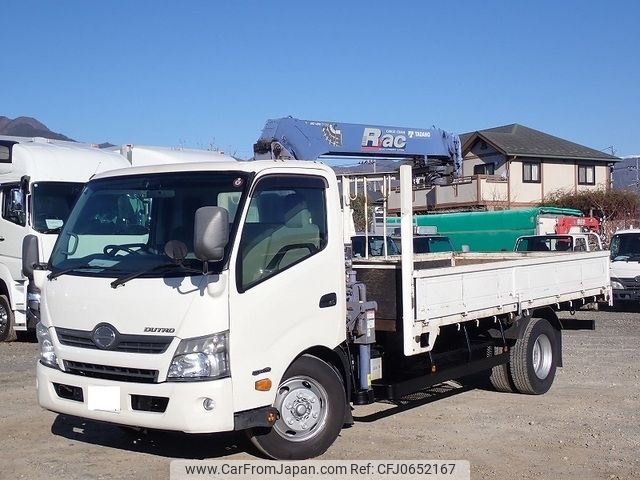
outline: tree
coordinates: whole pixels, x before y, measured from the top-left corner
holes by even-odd
[[[640,198],[635,192],[619,189],[599,189],[595,190],[585,190],[574,193],[570,193],[563,191],[557,191],[550,194],[543,199],[542,206],[552,206],[564,208],[572,208],[580,210],[586,215],[596,216],[609,220],[617,220],[626,219],[630,217],[635,218],[640,210]]]
[[[355,199],[351,200],[351,208],[353,212],[353,217],[354,225],[356,232],[361,232],[368,231],[373,222],[374,208],[369,204],[367,210],[368,221],[369,222],[365,221],[365,200],[364,196],[359,194]]]
[[[540,206],[551,206],[563,208],[573,208],[581,211],[586,215],[601,218],[601,237],[606,247],[613,233],[619,229],[637,225],[640,212],[640,196],[635,192],[621,189],[599,190],[585,190],[574,193],[559,191],[554,192],[545,197]]]

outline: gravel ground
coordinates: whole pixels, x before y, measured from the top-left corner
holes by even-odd
[[[469,459],[474,479],[506,478],[516,479],[640,479],[640,314],[631,312],[578,312],[577,317],[597,320],[597,331],[565,332],[564,337],[564,368],[558,370],[555,382],[548,394],[540,396],[505,394],[454,382],[428,390],[420,400],[408,405],[379,404],[355,408],[356,425],[345,430],[323,458],[332,459]],[[35,366],[38,344],[23,341],[0,345],[0,452],[0,479],[57,479],[168,478],[171,459],[255,458],[255,452],[241,434],[197,435],[155,432],[147,435],[128,434],[116,427],[63,416],[42,410],[37,404],[35,393]]]

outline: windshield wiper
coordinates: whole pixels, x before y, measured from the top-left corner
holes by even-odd
[[[89,265],[91,264],[85,263],[87,264],[82,264],[71,267],[55,272],[50,273],[47,277],[49,280],[53,280],[58,277],[67,273],[77,270],[89,269],[100,268],[100,267]]]
[[[52,228],[46,229],[41,231],[41,233],[46,234],[59,234],[61,231],[62,227],[61,226],[59,227]]]
[[[202,270],[194,269],[183,265],[179,263],[165,263],[167,264],[156,265],[155,267],[145,270],[143,270],[119,277],[110,283],[111,287],[115,289],[119,286],[124,284],[131,280],[146,274],[152,273],[164,270],[174,269],[179,268],[184,270],[185,272],[202,273]]]

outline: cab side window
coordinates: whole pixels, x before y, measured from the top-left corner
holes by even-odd
[[[322,177],[291,176],[268,176],[259,182],[250,199],[248,214],[243,228],[238,259],[238,290],[243,292],[314,255],[327,245],[327,226],[325,192],[326,182]]]

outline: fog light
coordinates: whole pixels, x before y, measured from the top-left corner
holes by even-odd
[[[205,410],[210,411],[214,409],[215,408],[215,404],[214,400],[209,398],[205,398],[203,402],[203,406]]]

